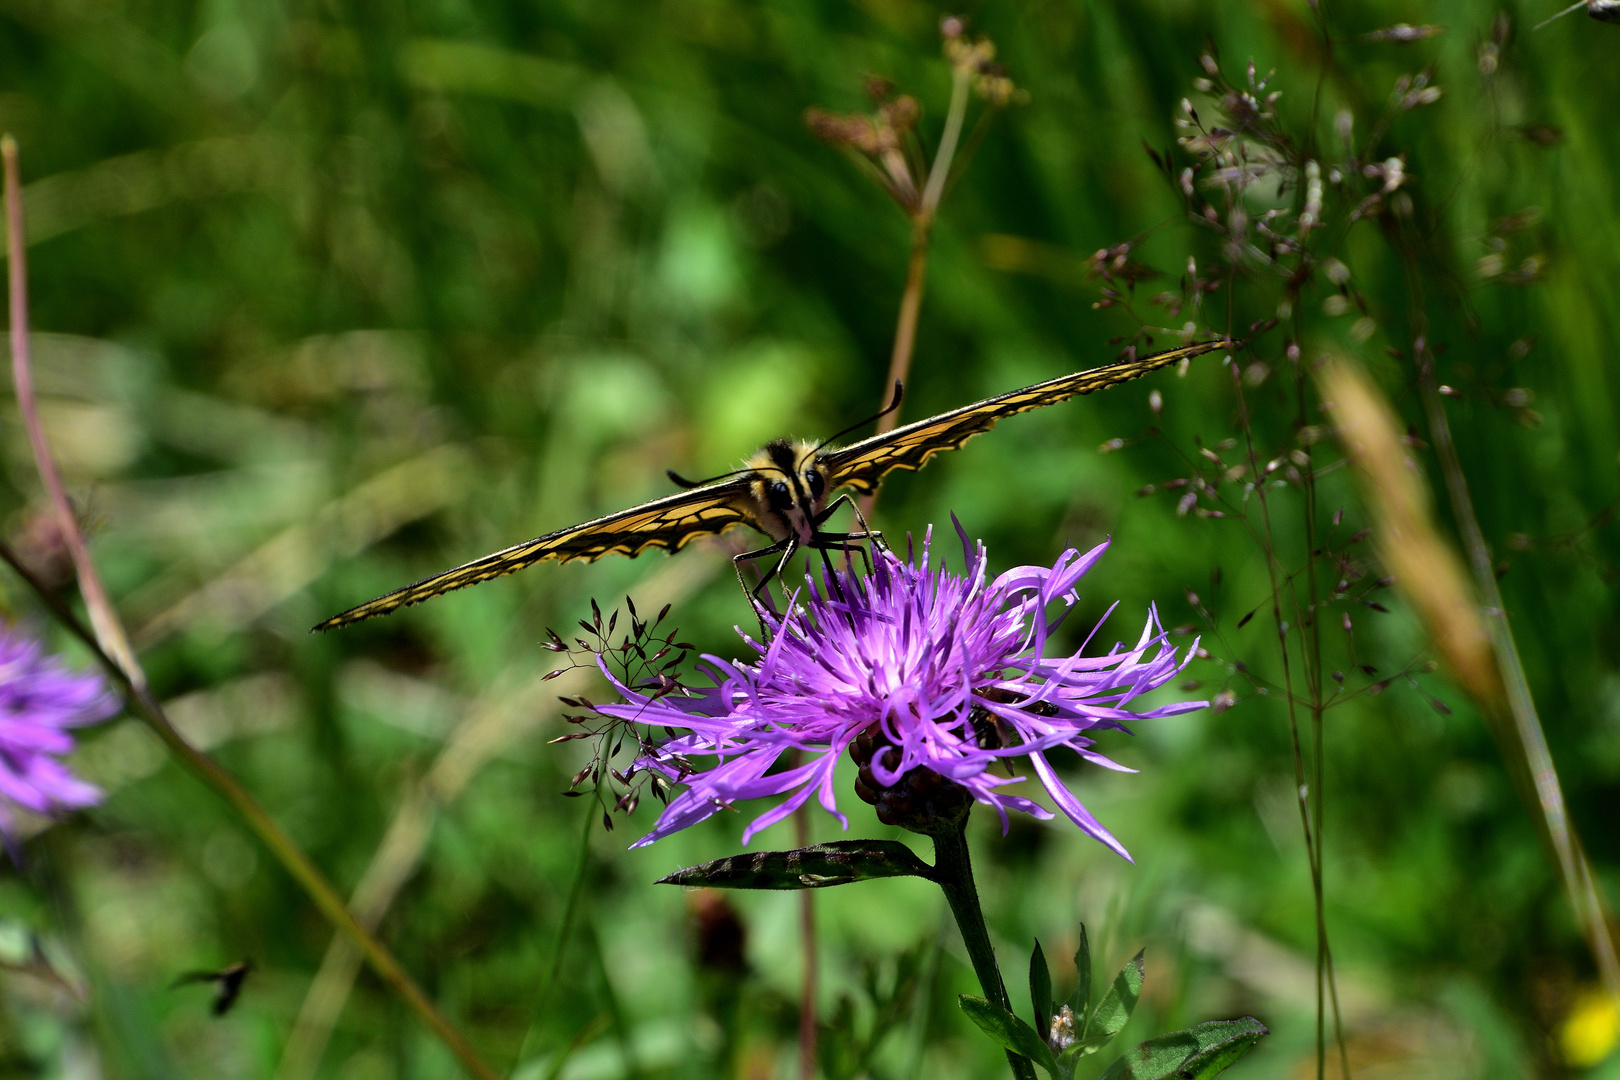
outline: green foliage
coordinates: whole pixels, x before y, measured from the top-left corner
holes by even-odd
[[[1028,1058],[1039,1065],[1055,1078],[1062,1076],[1058,1062],[1043,1038],[1026,1022],[999,1006],[980,997],[963,994],[958,999],[962,1009],[977,1026],[1005,1049]]]
[[[601,693],[583,674],[545,682],[544,630],[588,618],[590,596],[665,603],[698,651],[732,658],[746,616],[718,551],[539,567],[340,634],[307,635],[316,620],[469,558],[669,491],[664,469],[706,477],[733,467],[769,437],[826,435],[881,406],[910,229],[887,194],[802,126],[806,107],[861,113],[867,72],[918,98],[922,142],[937,144],[950,96],[935,7],[917,3],[688,0],[661,5],[463,0],[403,5],[276,0],[3,0],[0,20],[0,122],[22,145],[39,389],[68,484],[160,698],[269,808],[344,892],[396,882],[378,932],[495,1066],[524,1076],[702,1078],[788,1071],[798,1024],[797,896],[734,891],[731,923],[693,894],[651,882],[741,848],[736,813],[635,852],[657,803],[591,834],[577,906],[571,904],[585,801],[559,797],[588,759],[555,696]],[[1554,0],[1227,4],[976,4],[970,22],[1028,98],[972,132],[934,230],[905,419],[1109,360],[1145,327],[1166,345],[1189,319],[1235,331],[1292,311],[1249,352],[1026,416],[885,485],[873,523],[899,541],[957,513],[1000,571],[1112,537],[1063,632],[1120,639],[1155,603],[1180,646],[1202,645],[1180,691],[1217,707],[1097,738],[1130,775],[1056,759],[1088,807],[1132,852],[1134,868],[1064,826],[974,819],[975,862],[993,935],[1012,942],[1086,919],[1094,939],[1044,938],[1060,985],[1078,945],[1075,1016],[1097,1012],[1089,954],[1111,971],[1145,943],[1174,970],[1135,1006],[1143,1034],[1250,1012],[1275,1033],[1239,1067],[1254,1078],[1314,1074],[1316,910],[1302,837],[1289,710],[1267,571],[1298,571],[1308,549],[1297,453],[1313,463],[1324,596],[1347,568],[1365,585],[1322,618],[1323,774],[1306,785],[1322,802],[1324,907],[1356,1071],[1558,1076],[1566,1010],[1591,986],[1591,962],[1488,731],[1444,675],[1374,557],[1325,412],[1300,402],[1284,339],[1357,355],[1397,404],[1449,535],[1455,528],[1420,399],[1414,337],[1425,334],[1473,501],[1575,821],[1612,896],[1620,845],[1609,823],[1620,780],[1620,470],[1619,142],[1620,29],[1578,13],[1531,33]],[[332,934],[221,803],[124,719],[85,734],[75,765],[109,793],[102,809],[28,829],[26,865],[0,874],[0,919],[38,937],[52,973],[4,972],[0,1071],[22,1075],[274,1077]],[[1183,195],[1182,98],[1212,127],[1224,96],[1198,58],[1207,47],[1232,85],[1275,69],[1277,128],[1323,169],[1325,227],[1312,232],[1310,270],[1214,231],[1201,207],[1226,192],[1207,172]],[[853,973],[937,938],[938,889],[905,875],[816,892],[825,1015],[847,994],[853,1024],[823,1034],[858,1047],[878,1010]],[[876,1080],[1003,1076],[1006,1061],[953,1004],[975,982],[951,945],[864,1066]],[[362,973],[332,1023],[315,1075],[370,1080],[449,1074],[439,1050],[380,983]],[[10,398],[0,398],[0,529],[70,591]],[[849,834],[812,805],[804,840],[785,825],[753,842],[774,850],[854,837],[893,840],[838,777]],[[204,992],[168,991],[177,974],[258,962],[231,1014],[214,1021]],[[1232,198],[1251,224],[1304,205],[1301,184],[1273,175]],[[1272,544],[1235,470],[1250,464],[1239,412],[1248,416],[1274,516]],[[1349,220],[1392,158],[1407,178],[1384,211]],[[38,608],[8,577],[0,594],[8,618],[38,618]],[[1408,42],[1367,37],[1398,22],[1446,27]],[[1129,242],[1124,267],[1104,282],[1093,254]],[[386,836],[418,856],[371,869]]]
[[[1076,993],[1055,1018],[1048,1019],[1052,1005],[1050,975],[1038,940],[1031,955],[1030,984],[1036,1024],[1034,1028],[1007,1010],[978,996],[960,995],[959,1004],[972,1021],[997,1044],[1038,1064],[1054,1080],[1072,1080],[1081,1059],[1100,1050],[1126,1027],[1139,1000],[1143,984],[1145,951],[1137,953],[1117,974],[1111,986],[1089,1017],[1084,1010],[1090,975],[1084,926],[1079,930],[1082,947],[1076,958],[1080,978]],[[1251,1017],[1228,1021],[1208,1021],[1143,1042],[1115,1061],[1101,1075],[1101,1080],[1204,1080],[1218,1075],[1246,1054],[1269,1029]]]
[[[1201,1080],[1218,1075],[1244,1055],[1268,1030],[1252,1017],[1238,1020],[1206,1022],[1185,1030],[1168,1034],[1140,1044],[1105,1070],[1099,1080]]]

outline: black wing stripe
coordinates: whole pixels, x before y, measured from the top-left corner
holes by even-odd
[[[1161,353],[1067,375],[991,398],[899,428],[827,454],[832,487],[848,487],[860,494],[874,493],[884,476],[895,470],[918,470],[938,452],[959,448],[974,436],[990,430],[1001,418],[1036,409],[1135,379],[1188,358],[1233,346],[1225,340],[1199,343]]]
[[[700,535],[718,533],[734,524],[750,523],[747,479],[743,478],[680,493],[520,543],[414,583],[332,617],[314,627],[317,632],[346,626],[507,574],[548,559],[590,561],[610,553],[633,557],[652,547],[675,552]]]

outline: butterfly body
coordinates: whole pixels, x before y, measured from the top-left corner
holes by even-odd
[[[858,532],[826,533],[820,528],[841,505],[855,506],[847,494],[828,500],[840,488],[865,496],[873,493],[890,472],[920,470],[936,453],[961,447],[967,440],[992,428],[1000,419],[1103,389],[1202,354],[1233,347],[1228,340],[1197,343],[1056,378],[896,428],[840,448],[783,439],[766,444],[741,470],[704,484],[669,475],[686,490],[569,528],[543,535],[435,575],[334,616],[313,628],[321,631],[349,625],[547,560],[593,560],[607,554],[637,555],[651,547],[676,552],[701,535],[717,534],[735,525],[748,525],[773,540],[770,546],[735,557],[739,566],[746,559],[781,553],[777,566],[749,591],[754,594],[801,548],[841,548],[853,541],[878,539],[855,510]],[[899,384],[894,401],[885,412],[899,407]]]
[[[802,544],[808,544],[816,534],[815,519],[827,508],[827,497],[832,487],[832,471],[816,445],[808,442],[782,439],[769,443],[751,458],[744,470],[749,480],[749,524],[776,542],[783,542],[794,536]]]

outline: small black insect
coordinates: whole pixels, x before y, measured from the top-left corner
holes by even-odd
[[[223,1016],[232,1008],[239,996],[246,978],[255,969],[252,959],[245,959],[217,971],[195,971],[183,973],[170,985],[171,990],[187,984],[210,982],[214,984],[215,994],[212,1010],[214,1017]]]

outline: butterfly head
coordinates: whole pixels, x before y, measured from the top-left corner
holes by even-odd
[[[756,526],[777,541],[796,535],[801,542],[808,542],[815,533],[814,519],[826,506],[830,472],[812,443],[777,440],[763,447],[749,463],[750,481],[749,487]]]

